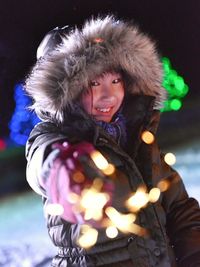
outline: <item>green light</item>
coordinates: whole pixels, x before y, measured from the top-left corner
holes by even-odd
[[[178,99],[174,99],[170,101],[170,105],[171,109],[176,111],[180,109],[182,105],[182,102]]]
[[[170,60],[166,57],[162,57],[163,68],[164,78],[162,84],[162,85],[166,90],[168,93],[168,98],[166,102],[165,100],[164,107],[161,111],[169,111],[174,110],[172,111],[178,110],[181,108],[182,104],[182,99],[185,97],[189,90],[188,86],[185,83],[183,78],[177,74],[177,72],[172,68]]]
[[[163,65],[163,68],[165,73],[169,73],[171,67],[170,64],[170,60],[168,58],[164,57],[163,57],[162,61]]]
[[[188,84],[185,84],[183,90],[184,97],[188,92],[189,90],[189,87],[186,85]]]
[[[162,58],[162,62],[164,66],[169,66],[167,67],[171,68],[171,63],[169,59],[170,58],[164,57]]]
[[[183,78],[179,76],[177,76],[174,82],[176,88],[180,91],[182,91],[184,88],[184,84],[185,86]]]

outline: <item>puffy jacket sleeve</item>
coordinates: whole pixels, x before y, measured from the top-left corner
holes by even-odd
[[[26,153],[27,165],[26,174],[27,180],[31,188],[37,193],[43,196],[46,196],[46,191],[42,184],[41,180],[43,169],[43,165],[48,156],[48,164],[50,168],[50,166],[59,153],[59,149],[52,150],[52,145],[57,142],[62,142],[68,138],[56,131],[56,127],[55,127],[50,123],[40,123],[35,127],[31,133],[26,145]]]

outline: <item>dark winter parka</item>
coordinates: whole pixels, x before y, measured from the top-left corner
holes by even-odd
[[[92,20],[86,23],[82,30],[75,30],[63,38],[62,43],[56,50],[39,60],[29,77],[26,84],[26,90],[33,98],[34,102],[33,107],[44,122],[38,124],[33,130],[27,143],[26,154],[28,163],[27,168],[27,178],[30,185],[35,191],[43,196],[45,206],[49,200],[48,192],[41,183],[41,177],[48,179],[55,159],[59,154],[53,149],[52,144],[66,141],[72,145],[84,141],[88,141],[108,159],[116,168],[116,178],[120,181],[116,186],[116,198],[123,197],[130,192],[135,192],[139,186],[145,184],[148,190],[156,186],[160,180],[168,181],[170,185],[168,189],[162,193],[158,201],[154,204],[150,203],[138,213],[137,223],[149,231],[147,236],[141,236],[120,233],[115,239],[109,239],[103,230],[100,231],[97,243],[91,249],[86,250],[78,246],[76,242],[80,233],[80,225],[71,223],[58,216],[46,215],[48,231],[53,243],[58,247],[58,255],[53,259],[52,266],[73,266],[80,267],[93,266],[172,267],[179,266],[183,267],[194,266],[200,266],[200,211],[197,201],[188,196],[182,181],[178,174],[166,164],[155,140],[150,146],[141,141],[141,134],[145,129],[156,135],[156,131],[159,121],[159,110],[165,98],[165,91],[161,88],[162,74],[162,68],[153,43],[148,37],[138,31],[137,27],[121,21],[117,21],[112,17],[107,17],[102,19]],[[103,73],[113,70],[118,71],[124,76],[126,94],[123,105],[122,113],[126,119],[127,139],[126,145],[122,148],[113,138],[94,122],[93,118],[84,112],[81,107],[75,104],[80,95],[89,87],[89,82]],[[120,184],[121,176],[125,177],[126,183]]]

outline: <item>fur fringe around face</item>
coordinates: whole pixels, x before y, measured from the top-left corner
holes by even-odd
[[[129,82],[125,89],[131,94],[141,94],[155,96],[154,110],[161,108],[166,97],[166,91],[161,87],[162,79],[162,66],[154,44],[149,37],[139,31],[137,27],[129,23],[117,20],[112,16],[108,16],[103,18],[92,19],[86,23],[81,30],[76,29],[63,37],[63,42],[59,47],[49,54],[38,61],[26,81],[25,87],[27,92],[33,99],[34,103],[32,107],[40,117],[47,112],[50,116],[55,118],[59,121],[62,121],[63,112],[67,106],[72,105],[83,92],[89,87],[90,81],[102,74],[110,70],[121,71],[126,74],[125,76],[129,77]]]

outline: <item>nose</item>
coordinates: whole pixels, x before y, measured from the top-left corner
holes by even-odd
[[[101,95],[101,100],[104,101],[112,103],[115,101],[115,97],[113,93],[113,89],[111,85],[109,84],[105,84],[102,86]]]

